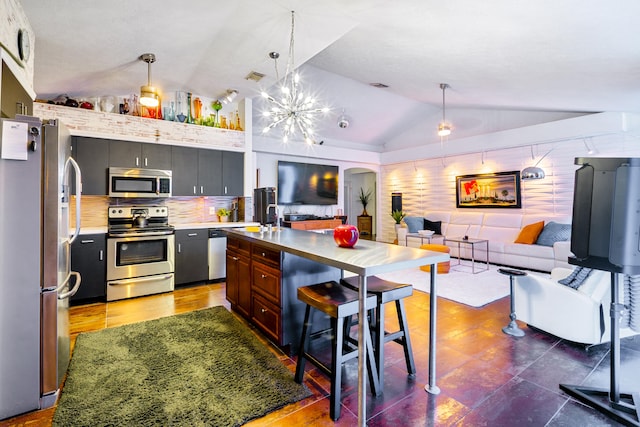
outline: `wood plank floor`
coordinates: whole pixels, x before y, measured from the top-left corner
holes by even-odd
[[[384,394],[378,397],[368,396],[367,414],[369,426],[458,425],[462,426],[565,425],[598,426],[619,425],[614,421],[569,398],[559,390],[558,383],[579,384],[585,382],[591,385],[608,388],[608,345],[595,346],[587,351],[583,346],[570,343],[523,325],[527,336],[515,339],[502,333],[501,329],[508,321],[509,298],[504,298],[480,308],[474,308],[439,298],[437,381],[442,391],[437,397],[426,393],[424,387],[428,380],[428,339],[429,295],[417,291],[405,302],[418,372],[414,379],[407,376],[401,347],[393,343],[386,344]],[[98,330],[219,305],[229,307],[224,295],[225,283],[213,283],[179,289],[170,293],[107,303],[95,303],[71,308],[72,345],[79,333]],[[357,360],[345,363],[343,374],[342,416],[335,424],[329,417],[328,379],[308,363],[304,381],[315,395],[246,424],[250,426],[307,425],[355,425],[357,418]],[[640,340],[637,336],[622,340],[621,391],[640,391]],[[55,409],[51,408],[0,421],[0,426],[50,426]],[[255,333],[294,374],[296,360],[269,343],[259,332]],[[387,326],[392,330],[396,324],[394,308],[387,309]]]

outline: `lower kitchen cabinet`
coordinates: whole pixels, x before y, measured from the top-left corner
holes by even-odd
[[[250,244],[248,241],[231,238],[227,238],[226,269],[226,298],[230,302],[233,309],[246,318],[251,318],[251,292],[250,285],[251,281],[250,258]]]
[[[329,280],[340,280],[340,270],[293,254],[282,252],[242,238],[229,233],[227,237],[227,299],[231,304],[231,308],[243,316],[267,337],[279,346],[288,348],[291,354],[297,350],[302,328],[305,305],[297,299],[297,288]],[[324,327],[328,327],[328,321],[316,320]]]
[[[99,299],[105,300],[106,296],[106,234],[91,234],[89,235],[80,235],[71,246],[71,269],[81,274],[81,284],[77,293],[70,298],[71,302],[77,302],[86,300]]]
[[[182,285],[194,282],[204,281],[208,280],[208,229],[188,229],[186,230],[176,230],[175,235],[175,286]]]

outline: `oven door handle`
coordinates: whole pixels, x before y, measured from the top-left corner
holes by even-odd
[[[169,275],[165,275],[162,279],[160,279],[156,276],[141,278],[137,278],[124,280],[114,281],[107,283],[110,285],[125,285],[133,283],[147,282],[161,280],[167,280],[172,278],[174,274],[167,274]]]
[[[152,236],[166,236],[175,234],[173,231],[157,231],[155,232],[132,233],[129,234],[125,233],[118,234],[120,233],[109,233],[107,237],[122,238],[132,238]]]

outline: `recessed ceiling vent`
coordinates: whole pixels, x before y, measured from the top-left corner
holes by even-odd
[[[379,83],[380,82],[376,83],[370,83],[371,86],[378,88],[388,88],[389,86],[383,83]]]
[[[260,73],[255,71],[251,71],[245,78],[247,80],[258,82],[263,78],[265,77],[265,74]]]

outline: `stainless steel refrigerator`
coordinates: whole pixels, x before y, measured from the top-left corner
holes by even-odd
[[[68,311],[69,297],[75,293],[80,285],[80,275],[70,270],[70,244],[80,232],[80,204],[81,176],[77,164],[71,156],[70,134],[63,126],[53,121],[43,123],[37,118],[17,115],[16,119],[0,119],[0,401],[0,419],[51,406],[55,403],[69,362],[70,352]],[[70,202],[74,203],[70,193],[70,175],[75,175],[75,186],[77,194],[75,198],[76,221],[70,233]]]

